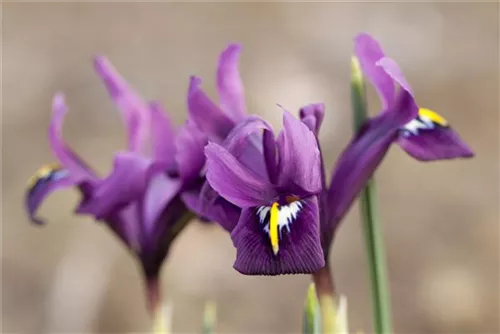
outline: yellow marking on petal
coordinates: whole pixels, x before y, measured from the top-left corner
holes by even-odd
[[[443,117],[437,113],[429,109],[424,108],[420,108],[419,111],[419,116],[425,117],[442,126],[446,126],[448,125],[448,121]]]
[[[51,163],[53,164],[48,164],[43,166],[36,171],[29,179],[27,183],[27,188],[32,188],[39,180],[45,178],[55,171],[61,169],[61,166],[57,163]]]
[[[278,203],[274,202],[270,210],[269,234],[273,252],[276,256],[279,250],[279,246],[278,227],[279,229],[278,222],[279,214]]]

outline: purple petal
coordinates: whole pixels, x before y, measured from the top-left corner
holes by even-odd
[[[188,100],[187,100],[189,116],[202,131],[213,141],[220,142],[227,136],[236,123],[232,120],[206,95],[200,87],[201,83],[201,79],[193,76],[190,81],[190,86],[188,92]]]
[[[379,43],[371,36],[365,33],[355,36],[355,53],[364,74],[376,89],[382,101],[382,109],[386,109],[391,108],[395,98],[395,86],[392,78],[386,73],[384,69],[377,64],[385,55]]]
[[[96,180],[95,174],[90,169],[71,149],[67,147],[62,137],[62,129],[64,117],[68,110],[65,101],[63,94],[58,93],[54,96],[52,108],[53,112],[49,130],[49,140],[52,152],[64,168],[69,172],[69,176],[75,184],[80,182]]]
[[[378,61],[376,65],[380,66],[386,73],[389,76],[400,85],[403,89],[407,91],[412,95],[414,94],[410,85],[406,79],[399,66],[392,58],[387,57],[383,57]]]
[[[417,114],[418,109],[410,93],[406,91],[401,92],[397,106],[398,111],[390,110],[366,122],[340,156],[335,167],[328,193],[328,219],[324,220],[325,226],[321,229],[332,238],[336,227],[347,212],[358,195],[381,162],[396,137],[400,127]],[[329,246],[331,239],[326,241]]]
[[[131,151],[143,151],[145,142],[148,140],[151,118],[150,111],[148,106],[138,94],[132,89],[108,60],[107,58],[100,56],[94,57],[94,66],[97,73],[103,81],[107,89],[109,94],[122,115],[128,134],[128,149]]]
[[[294,190],[298,188],[302,193],[311,195],[319,193],[322,188],[321,175],[320,154],[315,136],[307,126],[294,117],[288,112],[284,112],[283,121],[283,129],[278,138],[279,164],[279,185],[284,189],[290,187]]]
[[[35,216],[39,207],[48,195],[57,190],[63,189],[74,186],[75,182],[70,178],[68,170],[64,169],[57,165],[48,165],[40,168],[29,181],[28,184],[25,196],[25,204],[31,221],[40,225],[46,223],[41,219]]]
[[[317,137],[324,117],[325,107],[324,103],[318,103],[316,104],[312,104],[302,107],[299,112],[300,119]]]
[[[149,176],[147,174],[148,182],[147,189],[141,202],[143,213],[143,220],[142,218],[145,233],[149,236],[153,237],[154,228],[157,223],[160,216],[166,208],[169,203],[173,200],[175,196],[179,195],[182,185],[181,180],[168,178],[167,176],[160,172],[158,173],[154,170],[150,170]]]
[[[229,202],[215,193],[217,195],[208,207],[201,204],[199,191],[187,191],[182,193],[182,198],[187,207],[198,215],[198,216],[217,223],[227,231],[231,232],[237,224],[241,212],[240,208]]]
[[[272,131],[271,125],[258,116],[250,116],[236,125],[226,138],[222,145],[242,164],[260,177],[268,181],[269,179],[263,152],[263,145],[262,130],[267,131]]]
[[[199,178],[205,163],[205,157],[204,148],[207,143],[207,139],[204,134],[200,131],[196,125],[188,120],[185,125],[181,128],[175,141],[176,152],[175,159],[177,163],[179,173],[183,181],[188,183]]]
[[[238,63],[241,50],[241,46],[237,44],[231,44],[220,54],[217,72],[217,85],[221,107],[225,112],[233,121],[237,122],[243,119],[246,115],[244,92],[243,86],[238,68]]]
[[[155,102],[150,103],[151,119],[151,136],[152,152],[154,160],[159,161],[164,161],[167,166],[172,164],[174,161],[174,157],[176,149],[175,145],[176,135],[176,131],[167,114],[159,103]]]
[[[289,231],[285,225],[280,229],[279,250],[275,255],[272,249],[269,236],[265,229],[268,217],[264,219],[262,224],[257,208],[248,208],[243,210],[238,224],[231,234],[232,239],[237,252],[234,268],[241,273],[247,275],[272,275],[295,274],[311,274],[325,265],[322,249],[320,243],[318,208],[317,197],[312,197],[301,201],[302,205],[295,218],[290,220]],[[285,214],[283,210],[279,214]]]
[[[278,165],[278,161],[277,146],[276,141],[274,137],[274,133],[270,130],[264,130],[263,135],[263,141],[264,157],[267,171],[269,180],[273,184],[277,184],[279,175]]]
[[[244,166],[229,152],[221,146],[214,143],[209,143],[205,149],[207,160],[207,179],[212,187],[223,197],[230,202],[242,208],[260,205],[269,201],[277,195],[272,185],[259,177]]]
[[[408,134],[404,129],[402,132],[397,142],[409,155],[420,161],[430,161],[460,158],[469,158],[474,156],[473,152],[461,138],[455,130],[449,127],[436,127],[429,130],[421,130],[418,135]]]
[[[113,170],[110,175],[96,186],[92,198],[81,205],[77,212],[80,213],[86,213],[94,215],[98,220],[102,219],[132,202],[142,199],[148,182],[148,174],[153,166],[152,161],[134,153],[130,152],[120,152],[115,155]]]

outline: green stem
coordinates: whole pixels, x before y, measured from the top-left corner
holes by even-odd
[[[337,332],[335,327],[336,313],[336,300],[335,296],[333,279],[328,263],[325,266],[313,274],[313,280],[314,282],[321,313],[321,324],[322,334],[332,334]]]
[[[374,315],[375,331],[379,334],[392,333],[390,305],[390,299],[386,272],[385,253],[383,245],[383,238],[377,209],[375,184],[372,178],[368,182],[365,188],[360,195],[362,219],[371,286]],[[353,110],[354,130],[357,131],[368,117],[364,82],[357,59],[353,58],[352,65],[351,92],[351,99]]]

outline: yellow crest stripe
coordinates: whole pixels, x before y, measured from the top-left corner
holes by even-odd
[[[274,202],[270,210],[269,232],[270,239],[272,247],[274,254],[277,254],[279,250],[279,246],[278,241],[279,243],[278,230],[279,229],[278,222],[279,214],[278,203]]]
[[[30,177],[27,183],[27,188],[31,188],[35,186],[39,180],[43,179],[47,177],[54,172],[61,169],[61,166],[57,163],[51,163],[53,164],[48,164],[41,167]]]
[[[446,126],[448,125],[448,121],[443,117],[437,113],[429,109],[424,108],[420,108],[419,111],[419,116],[425,117],[442,126]]]

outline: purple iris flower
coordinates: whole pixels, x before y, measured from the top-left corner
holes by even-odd
[[[271,126],[258,117],[250,117],[238,125],[230,134],[222,146],[211,141],[205,149],[207,160],[207,180],[218,194],[241,209],[241,214],[230,234],[237,252],[234,268],[245,275],[268,275],[312,273],[324,266],[324,260],[320,243],[318,196],[322,189],[320,162],[320,155],[314,135],[305,125],[286,111],[283,118],[283,129],[275,139]],[[252,146],[262,149],[260,155],[253,155],[252,161],[239,159],[237,153],[246,146]],[[254,142],[247,140],[253,138]]]
[[[472,151],[463,141],[445,118],[430,109],[419,108],[417,116],[402,127],[398,133],[396,141],[406,152],[417,160],[426,161],[460,158],[468,158],[474,155]],[[407,91],[413,98],[413,93],[411,87],[397,64],[393,59],[386,57],[380,45],[374,38],[367,34],[359,34],[355,39],[355,53],[365,75],[377,91],[382,102],[383,109],[389,109],[393,107],[402,91]],[[396,91],[398,84],[400,89]]]
[[[200,175],[205,162],[204,149],[207,139],[192,122],[176,130],[159,104],[155,102],[147,103],[133,90],[104,57],[96,57],[94,63],[96,71],[103,81],[113,101],[121,113],[128,134],[128,146],[126,151],[115,153],[112,171],[106,178],[100,177],[67,146],[62,137],[63,118],[68,110],[62,94],[57,94],[53,101],[53,113],[49,131],[49,141],[53,153],[59,162],[41,168],[29,182],[26,197],[26,207],[32,221],[38,224],[43,224],[42,220],[36,216],[36,211],[46,197],[55,190],[71,187],[79,188],[82,198],[75,213],[92,215],[97,221],[103,221],[126,245],[138,258],[148,282],[156,280],[162,263],[167,254],[171,243],[193,215],[186,207],[181,198],[183,193],[199,187],[203,180]],[[151,154],[145,153],[149,147]]]

